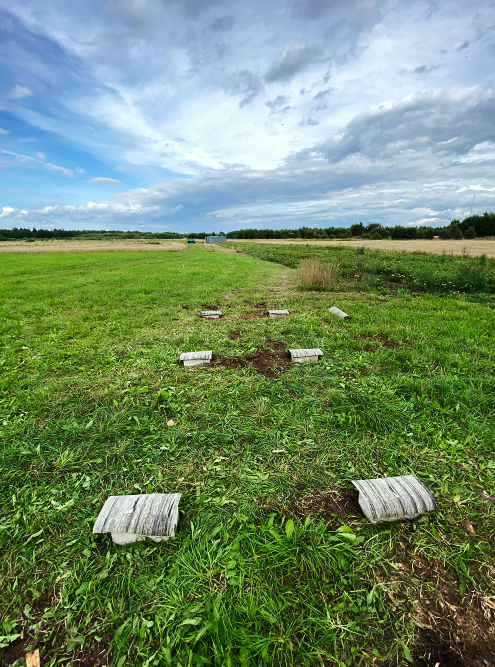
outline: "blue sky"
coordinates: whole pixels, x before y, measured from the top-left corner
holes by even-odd
[[[491,1],[465,2],[434,0],[284,0],[237,2],[229,0],[75,0],[69,3],[58,0],[0,0],[0,228],[17,226],[194,231],[213,231],[252,227],[346,226],[358,221],[387,224],[442,225],[469,214],[475,194],[474,212],[495,209],[495,6]]]

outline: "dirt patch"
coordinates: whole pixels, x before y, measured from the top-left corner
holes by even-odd
[[[405,613],[418,629],[417,641],[412,653],[414,658],[413,665],[419,667],[495,667],[495,600],[476,591],[468,592],[462,597],[459,592],[458,575],[447,568],[443,562],[434,560],[429,562],[420,553],[411,553],[404,544],[405,553],[395,565],[397,571],[384,573],[379,568],[375,568],[375,577],[384,593],[384,599],[391,605],[394,612]]]
[[[233,331],[228,334],[228,338],[231,340],[236,340],[240,338],[241,338],[241,331]]]
[[[220,307],[216,305],[212,305],[204,304],[202,305],[202,309],[212,311],[216,311],[220,310]]]
[[[27,646],[31,646],[33,650],[39,649],[42,666],[47,663],[50,658],[58,658],[65,653],[65,647],[68,638],[63,626],[55,630],[57,621],[53,618],[42,620],[44,612],[56,605],[56,599],[51,595],[46,593],[30,603],[29,617],[25,622],[21,637],[13,642],[0,653],[0,667],[8,667],[25,656]],[[112,661],[109,639],[105,638],[101,643],[94,643],[89,647],[77,647],[71,654],[64,657],[63,662],[71,665],[76,664],[82,667],[107,667]],[[34,635],[28,629],[41,622],[40,632]],[[16,626],[15,632],[21,632],[20,626]]]
[[[106,667],[113,661],[109,653],[109,644],[100,643],[74,652],[70,664],[73,665],[77,665],[80,667]]]
[[[268,340],[266,343],[267,347],[260,350],[253,354],[249,354],[242,356],[232,356],[230,357],[214,356],[212,360],[212,364],[232,369],[252,367],[258,372],[268,378],[274,378],[278,372],[290,367],[291,363],[288,358],[287,353],[287,345],[281,342]]]
[[[356,490],[336,489],[324,490],[307,490],[301,485],[299,488],[299,493],[292,498],[288,506],[289,511],[300,518],[304,518],[308,516],[319,516],[327,523],[329,528],[333,530],[337,529],[343,522],[348,523],[354,520],[363,518],[363,514],[358,502],[359,492]]]
[[[366,340],[375,342],[380,344],[384,347],[391,349],[395,349],[403,347],[403,346],[395,342],[389,340],[388,336],[383,334],[376,335],[362,335],[356,336],[356,340]],[[367,351],[375,351],[378,347],[368,344],[363,348]]]
[[[242,315],[242,319],[252,319],[268,317],[269,316],[265,313],[261,312],[249,312]]]
[[[267,303],[265,302],[260,302],[256,303],[252,303],[255,308],[262,309],[268,309]]]

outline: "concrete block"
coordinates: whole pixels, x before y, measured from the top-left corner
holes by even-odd
[[[419,479],[412,475],[380,478],[379,479],[357,480],[352,482],[359,492],[359,503],[367,519],[373,524],[415,518],[429,511],[437,510],[438,505],[433,494]]]
[[[289,355],[292,361],[296,363],[303,363],[313,361],[317,361],[323,356],[323,352],[319,349],[289,349]]]
[[[119,545],[125,545],[148,538],[156,542],[164,541],[175,535],[175,530],[178,520],[180,493],[173,494],[152,494],[113,496],[108,498],[99,514],[93,527],[93,533],[110,533],[114,542]]]
[[[198,351],[196,352],[192,352],[182,353],[180,356],[180,360],[185,367],[189,367],[194,366],[210,363],[212,356],[212,351]]]
[[[328,310],[339,318],[344,319],[350,319],[350,316],[343,311],[336,307],[332,307],[328,309]]]

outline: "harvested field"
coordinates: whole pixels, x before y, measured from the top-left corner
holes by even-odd
[[[341,246],[351,248],[364,247],[375,250],[390,251],[426,252],[439,254],[446,253],[451,253],[455,255],[462,255],[466,252],[473,257],[485,254],[491,258],[495,258],[495,237],[485,239],[463,240],[442,240],[438,239],[428,240],[342,240],[333,240],[277,239],[235,239],[230,243],[250,243],[276,245],[317,246]]]
[[[144,241],[129,240],[107,241],[89,241],[69,240],[65,241],[53,240],[29,242],[21,241],[4,242],[0,243],[0,253],[36,253],[59,252],[67,253],[92,252],[153,251],[174,251],[185,250],[188,245],[180,241]]]

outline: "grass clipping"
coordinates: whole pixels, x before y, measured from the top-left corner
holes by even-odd
[[[338,273],[333,266],[316,258],[306,259],[301,261],[298,268],[299,280],[301,290],[322,291],[332,291],[338,289],[340,281]]]

